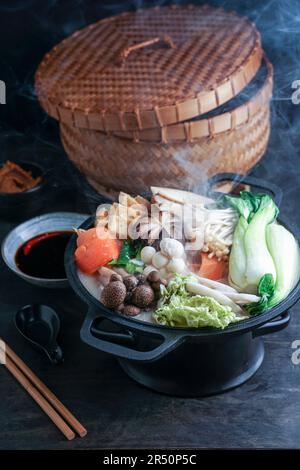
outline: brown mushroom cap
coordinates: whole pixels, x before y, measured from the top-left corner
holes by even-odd
[[[154,291],[156,291],[160,292],[160,290],[161,282],[159,281],[155,281],[157,282],[152,282],[151,286]]]
[[[146,281],[146,277],[142,274],[137,274],[136,277],[137,281],[138,279],[138,284],[140,285],[145,283]]]
[[[121,275],[117,273],[113,273],[115,274],[112,274],[110,278],[110,282],[122,281],[120,282],[124,281],[123,280]]]
[[[148,276],[147,279],[148,282],[153,283],[160,281],[161,279],[160,273],[157,271],[151,271]]]
[[[138,279],[133,275],[129,275],[131,276],[126,276],[123,280],[125,286],[127,290],[128,291],[132,291],[138,284]]]
[[[130,304],[132,300],[132,291],[127,291],[124,302],[126,304]]]
[[[123,314],[127,316],[135,316],[139,314],[141,309],[134,305],[125,305],[122,311]]]
[[[126,294],[126,288],[123,282],[117,281],[113,281],[108,284],[103,290],[101,296],[101,302],[107,307],[113,309],[117,309],[124,301]]]
[[[141,308],[147,307],[148,306],[153,302],[155,297],[154,294],[153,290],[149,285],[143,284],[144,285],[140,285],[134,289],[132,299],[132,303],[137,306]]]

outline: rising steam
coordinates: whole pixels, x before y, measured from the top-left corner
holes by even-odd
[[[67,0],[63,2],[55,0],[19,0],[12,2],[8,0],[2,0],[0,4],[1,30],[0,79],[6,83],[6,105],[0,106],[0,143],[2,151],[2,160],[12,158],[12,154],[26,152],[37,158],[45,161],[47,165],[60,165],[65,162],[59,138],[57,123],[47,117],[38,104],[33,87],[34,73],[43,55],[62,39],[78,29],[98,19],[127,10],[158,5],[167,5],[171,3],[184,4],[192,1],[146,1],[141,0],[125,1]],[[262,35],[263,46],[274,66],[274,92],[272,104],[272,130],[270,142],[266,155],[254,170],[255,174],[277,183],[284,191],[285,210],[289,210],[289,198],[298,199],[300,175],[299,153],[300,117],[300,108],[291,101],[293,90],[292,83],[300,78],[300,4],[299,0],[239,1],[229,0],[217,1],[193,1],[197,4],[209,3],[247,16],[256,23]],[[185,156],[183,152],[176,157],[179,162],[185,163]],[[202,166],[199,170],[202,176],[206,169]]]

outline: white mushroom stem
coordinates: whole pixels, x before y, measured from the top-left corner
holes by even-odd
[[[197,281],[198,279],[199,283],[211,288],[216,289],[222,292],[226,293],[227,296],[228,294],[229,293],[239,293],[232,287],[227,285],[220,282],[215,281],[210,279],[197,276]]]
[[[148,267],[147,265],[143,271],[144,276],[147,278],[152,271],[154,271],[158,272],[158,271],[154,266],[150,265],[148,265]]]
[[[209,287],[218,291],[224,294],[237,304],[246,304],[259,301],[260,297],[255,295],[244,293],[239,292],[234,288],[223,283],[212,280],[195,275],[200,284]]]
[[[214,209],[212,210],[204,209],[205,212],[203,228],[204,234],[204,242],[202,250],[210,253],[210,256],[217,256],[218,260],[224,257],[226,258],[229,253],[229,248],[232,244],[234,230],[238,219],[236,211],[232,209]]]
[[[257,295],[238,293],[233,293],[229,292],[225,294],[230,298],[230,299],[237,303],[242,305],[260,301],[260,297],[256,296]]]
[[[187,291],[193,294],[211,297],[213,298],[222,305],[229,306],[233,312],[240,314],[244,314],[242,308],[234,302],[226,295],[222,293],[208,287],[192,281],[188,281],[186,284]]]

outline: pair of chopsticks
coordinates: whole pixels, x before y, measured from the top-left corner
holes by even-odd
[[[70,440],[74,439],[75,435],[74,430],[80,437],[84,437],[88,432],[74,416],[33,372],[9,346],[0,338],[0,351],[4,356],[5,359],[4,364],[9,371],[48,416],[69,441]]]

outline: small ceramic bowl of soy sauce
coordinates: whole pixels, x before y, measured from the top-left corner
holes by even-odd
[[[68,287],[68,283],[65,271],[64,262],[64,253],[68,242],[75,228],[78,228],[88,217],[88,215],[68,212],[55,212],[46,214],[30,219],[14,228],[6,237],[2,244],[1,251],[3,259],[6,264],[13,272],[26,281],[32,284],[43,287],[52,288],[61,288]]]
[[[13,165],[17,165],[23,171],[29,174],[37,182],[30,189],[22,190],[19,192],[11,192],[0,190],[0,217],[9,221],[21,221],[38,213],[42,208],[49,195],[49,191],[50,187],[48,175],[45,169],[39,164],[26,161],[19,161],[9,160]],[[2,162],[0,165],[0,171],[4,167],[7,162]],[[13,175],[9,178],[13,179]]]

